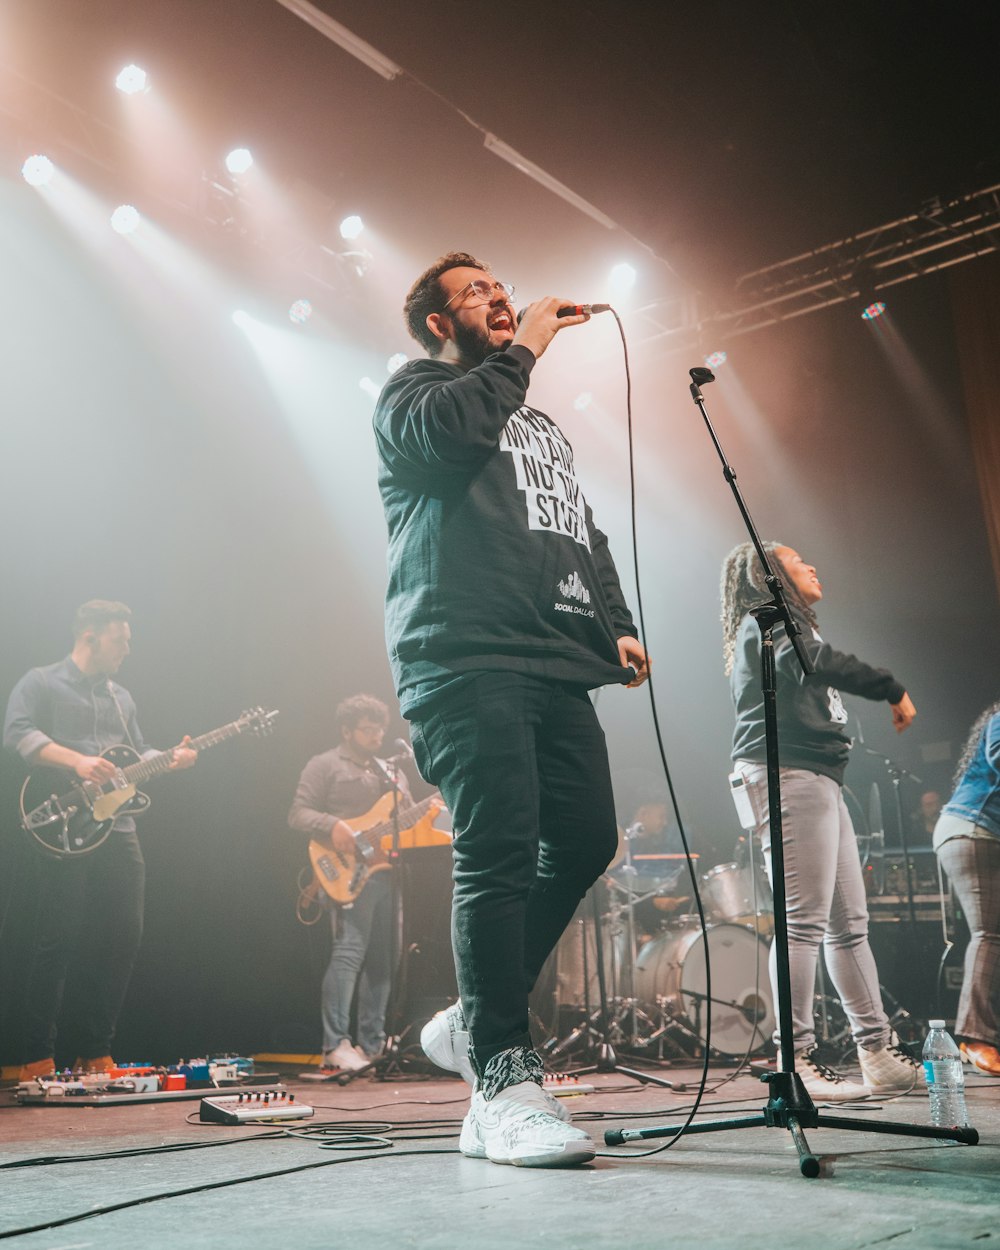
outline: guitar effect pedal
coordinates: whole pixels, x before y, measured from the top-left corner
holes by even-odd
[[[237,1094],[208,1097],[201,1099],[199,1111],[200,1122],[227,1124],[237,1124],[252,1122],[304,1119],[314,1116],[314,1107],[296,1101],[295,1095],[278,1086],[259,1090],[241,1092]]]

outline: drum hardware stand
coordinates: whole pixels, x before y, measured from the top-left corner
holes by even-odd
[[[660,1023],[651,1035],[641,1043],[645,1047],[656,1045],[660,1051],[659,1058],[663,1060],[663,1043],[665,1039],[669,1040],[679,1056],[690,1059],[699,1057],[704,1044],[702,1039],[669,1009],[667,996],[657,994],[656,1003],[660,1016]],[[681,1034],[687,1050],[681,1042],[670,1035],[675,1032]]]
[[[664,1078],[619,1065],[610,1038],[611,1029],[608,1010],[608,1002],[598,892],[593,889],[591,898],[595,927],[595,958],[600,1002],[599,1017],[601,1039],[597,1059],[594,1064],[571,1070],[567,1075],[575,1077],[596,1073],[621,1075],[644,1084],[649,1084],[668,1089],[674,1089],[676,1084]]]
[[[960,1142],[975,1145],[980,1137],[972,1126],[949,1128],[878,1121],[819,1113],[795,1069],[791,1001],[778,745],[776,671],[772,629],[782,621],[805,676],[813,670],[784,597],[780,579],[775,575],[721,445],[707,413],[700,387],[716,379],[709,368],[691,368],[691,396],[699,409],[723,467],[723,476],[729,485],[763,569],[765,584],[773,599],[750,611],[761,633],[761,681],[764,710],[775,929],[774,948],[776,957],[780,1046],[780,1070],[762,1075],[769,1087],[769,1099],[760,1114],[724,1120],[633,1130],[610,1130],[605,1133],[605,1143],[612,1146],[635,1140],[771,1126],[788,1130],[796,1147],[802,1175],[811,1179],[820,1175],[820,1160],[810,1149],[803,1130],[817,1126]]]

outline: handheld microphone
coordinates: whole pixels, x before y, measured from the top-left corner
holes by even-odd
[[[406,739],[398,738],[393,741],[393,746],[396,750],[397,756],[401,756],[409,758],[414,758],[414,753],[410,744]]]
[[[568,305],[561,308],[557,311],[557,317],[564,317],[586,315],[591,315],[604,312],[613,311],[612,306],[608,304],[596,303],[598,304],[588,304]],[[527,311],[527,308],[523,308],[518,313],[518,320],[519,324]]]

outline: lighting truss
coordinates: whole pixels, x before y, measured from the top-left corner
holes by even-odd
[[[689,350],[707,329],[717,341],[724,335],[725,340],[862,297],[862,293],[881,291],[993,252],[1000,248],[1000,184],[952,198],[926,201],[916,213],[740,276],[726,305],[708,306],[702,295],[657,300],[633,311],[631,320],[638,325],[641,343],[662,342],[678,350]]]

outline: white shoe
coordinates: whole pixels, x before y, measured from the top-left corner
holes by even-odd
[[[437,1013],[423,1028],[420,1035],[421,1047],[428,1058],[437,1066],[447,1071],[459,1073],[471,1087],[476,1087],[476,1076],[469,1057],[470,1039],[460,1001],[456,1002],[446,1009]]]
[[[345,1071],[357,1071],[364,1067],[368,1066],[368,1060],[361,1057],[348,1040],[343,1039],[335,1049],[323,1052],[323,1067]]]
[[[795,1055],[795,1068],[807,1092],[815,1103],[833,1103],[848,1102],[868,1099],[871,1092],[866,1085],[848,1080],[818,1060],[818,1047],[813,1046]]]
[[[596,1156],[596,1146],[587,1134],[567,1123],[552,1110],[554,1100],[533,1081],[525,1081],[503,1089],[488,1102],[479,1091],[473,1093],[470,1108],[463,1123],[459,1146],[461,1152],[468,1157],[487,1158],[496,1163],[533,1167],[567,1166],[588,1162]]]
[[[859,1046],[858,1053],[864,1084],[872,1096],[879,1097],[904,1094],[924,1085],[923,1067],[900,1041],[896,1033],[892,1030],[888,1045],[876,1051],[868,1051]]]

